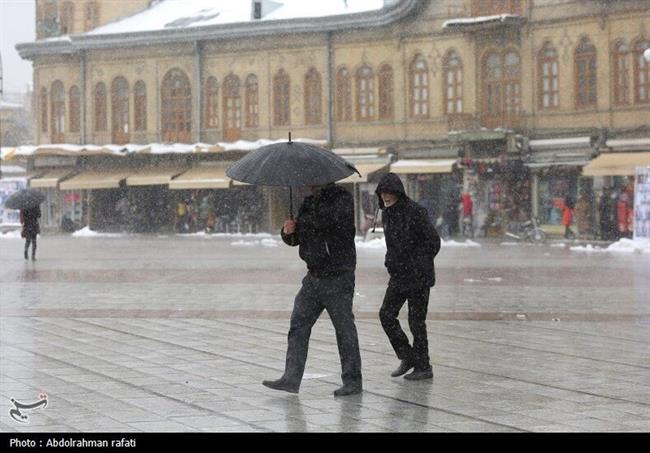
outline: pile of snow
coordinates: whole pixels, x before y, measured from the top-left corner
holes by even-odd
[[[443,239],[441,242],[442,247],[480,247],[482,246],[478,243],[468,239],[469,240],[467,240],[463,242],[459,242],[452,240],[444,241]]]
[[[13,230],[5,232],[0,234],[0,239],[22,239],[21,234],[21,230],[19,229],[15,229],[17,230]]]
[[[274,247],[278,247],[281,242],[275,239],[266,238],[261,240],[248,241],[242,240],[236,241],[231,243],[232,246],[251,246]]]
[[[109,233],[97,232],[92,230],[87,226],[83,228],[72,233],[71,236],[76,237],[124,237],[126,234],[118,233]]]
[[[210,233],[203,231],[192,233],[177,233],[176,236],[181,237],[189,237],[212,238],[256,238],[260,239],[267,238],[279,237],[279,235],[273,235],[269,233]]]
[[[590,244],[583,246],[570,247],[571,251],[594,253],[614,252],[617,253],[629,253],[650,254],[650,239],[646,238],[638,238],[634,240],[623,238],[605,248],[595,247]]]

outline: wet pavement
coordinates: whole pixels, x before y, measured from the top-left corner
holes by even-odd
[[[305,269],[295,249],[282,245],[277,238],[148,236],[81,238],[46,236],[40,238],[37,262],[23,261],[21,239],[0,239],[0,432],[113,431],[117,432],[268,431],[455,432],[650,431],[650,255],[610,253],[589,254],[573,252],[558,244],[542,246],[483,243],[481,247],[444,247],[436,260],[437,284],[431,294],[427,327],[435,380],[414,382],[388,376],[398,363],[377,318],[387,280],[381,249],[359,248],[354,305],[363,363],[364,393],[336,399],[331,393],[340,385],[340,366],[333,329],[325,312],[313,329],[305,378],[298,396],[266,389],[260,382],[282,375],[291,307]],[[22,410],[28,423],[18,423],[10,415],[12,400],[32,404],[46,393],[48,406]]]

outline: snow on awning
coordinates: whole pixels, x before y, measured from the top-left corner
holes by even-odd
[[[400,160],[390,165],[390,171],[397,174],[425,174],[452,173],[453,165],[458,161],[455,159],[444,159],[410,160]]]
[[[583,176],[634,176],[636,167],[650,166],[650,152],[621,153],[615,152],[602,154],[585,166],[583,172]]]
[[[610,148],[615,151],[650,151],[650,138],[635,138],[631,139],[610,139],[606,141],[606,147]]]
[[[581,137],[576,137],[552,139],[530,140],[529,143],[530,148],[534,151],[540,150],[559,150],[580,148],[581,149],[591,149],[592,145],[591,137],[587,136],[583,136]]]
[[[98,171],[96,170],[83,172],[59,184],[59,190],[77,190],[100,189],[118,188],[122,180],[126,179],[132,171],[124,169],[118,169],[120,170],[104,171]]]
[[[167,185],[171,182],[173,178],[188,170],[187,168],[175,167],[177,168],[163,167],[156,167],[152,168],[143,168],[137,170],[126,178],[126,185],[131,186]]]
[[[520,25],[526,22],[528,18],[517,15],[505,14],[500,15],[482,16],[448,20],[443,23],[443,30],[468,30],[470,31],[479,30],[496,27],[503,25]]]
[[[52,170],[41,176],[40,177],[31,179],[30,184],[30,188],[55,188],[59,183],[59,181],[67,177],[75,171],[71,169],[55,169],[57,170]]]
[[[198,189],[226,189],[230,187],[231,183],[231,179],[226,176],[226,171],[231,162],[227,164],[195,167],[187,171],[169,182],[169,189],[175,190]]]
[[[361,178],[356,172],[346,178],[336,182],[339,183],[363,183],[368,182],[368,178],[375,173],[388,169],[389,162],[383,163],[353,163],[361,175]]]

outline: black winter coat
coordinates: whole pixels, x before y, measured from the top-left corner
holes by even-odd
[[[37,207],[21,210],[20,215],[21,222],[23,225],[22,232],[22,236],[26,238],[29,237],[29,238],[36,237],[36,235],[40,233],[40,228],[38,219],[41,217],[41,212],[40,207],[36,206]]]
[[[389,285],[401,291],[417,290],[435,285],[434,257],[438,254],[441,246],[440,238],[428,215],[426,209],[409,198],[406,194],[402,183],[398,176],[392,173],[387,173],[380,181],[376,190],[382,212],[382,219],[387,249],[385,264],[390,276]],[[398,202],[386,209],[380,195],[383,191],[398,194]]]
[[[293,234],[288,235],[281,231],[283,241],[290,246],[299,246],[299,256],[306,262],[309,272],[316,277],[327,277],[339,275],[346,272],[354,272],[356,265],[354,202],[352,196],[348,191],[334,184],[327,184],[317,196],[312,195],[305,198],[298,212],[296,230]]]

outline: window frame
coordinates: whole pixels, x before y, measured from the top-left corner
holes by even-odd
[[[62,3],[59,21],[60,26],[59,30],[61,35],[70,35],[74,33],[74,24],[75,6],[73,2],[69,1],[66,1]]]
[[[245,126],[248,128],[255,128],[259,127],[259,85],[257,76],[254,74],[250,74],[246,77],[245,86]]]
[[[559,55],[555,47],[551,43],[547,42],[542,47],[538,54],[538,108],[543,111],[554,110],[558,110],[560,106],[559,75]],[[548,105],[545,104],[548,97]],[[548,73],[546,70],[548,67]]]
[[[430,118],[430,94],[429,90],[430,86],[428,64],[425,58],[420,54],[416,54],[409,65],[409,119],[421,120]],[[418,67],[418,63],[422,63],[423,67]]]
[[[129,85],[127,79],[122,76],[116,76],[111,83],[111,141],[115,144],[127,144],[130,140],[131,127],[130,120],[130,98]]]
[[[273,126],[289,126],[291,122],[290,95],[290,78],[284,69],[280,69],[276,73],[273,79]]]
[[[107,107],[108,97],[106,85],[104,82],[99,82],[95,84],[94,95],[94,110],[93,119],[94,131],[99,132],[104,132],[108,130],[108,122]]]
[[[218,79],[213,76],[209,76],[205,82],[204,127],[207,130],[219,129],[219,104],[218,100],[219,96],[219,90]]]
[[[458,52],[452,49],[448,51],[443,61],[443,110],[445,115],[449,115],[462,114],[464,110],[463,97],[463,81],[464,77],[463,70],[463,62]],[[456,65],[451,63],[455,61],[459,62]],[[450,102],[453,107],[450,111]],[[452,94],[450,98],[450,90]]]
[[[40,109],[40,129],[41,133],[48,133],[48,95],[47,88],[42,87],[40,91],[39,101]]]
[[[240,91],[241,85],[239,77],[231,73],[224,78],[222,90],[223,120],[224,139],[229,140],[235,140],[239,139],[240,133],[242,126],[242,101]]]
[[[142,132],[147,130],[147,97],[146,84],[143,80],[139,80],[134,84],[133,93],[134,117],[134,125],[133,130],[136,132]]]
[[[161,107],[160,111],[161,119],[161,132],[163,140],[167,142],[192,143],[192,101],[192,87],[190,79],[184,71],[176,67],[167,71],[161,82],[161,93],[160,91]]]
[[[322,85],[320,73],[312,66],[305,75],[304,85],[305,89],[304,95],[305,109],[305,125],[317,125],[322,124]]]
[[[588,37],[583,37],[576,47],[574,54],[574,73],[575,105],[576,109],[580,110],[597,108],[598,102],[598,78],[597,49]]]
[[[336,120],[340,122],[348,122],[352,121],[352,78],[350,73],[346,66],[343,66],[338,69],[336,76],[336,94],[335,92],[336,100]]]
[[[645,60],[643,53],[646,48],[650,48],[650,39],[639,38],[634,43],[632,49],[632,53],[634,57],[634,63],[633,67],[634,73],[634,98],[635,104],[646,104],[650,103],[650,62]]]
[[[394,119],[394,72],[392,66],[386,63],[380,66],[378,73],[378,119],[385,121]]]
[[[50,120],[51,125],[50,129],[51,137],[51,143],[64,143],[65,137],[65,130],[66,116],[65,118],[66,102],[65,89],[63,83],[59,80],[55,80],[51,86],[50,105],[51,109]]]

